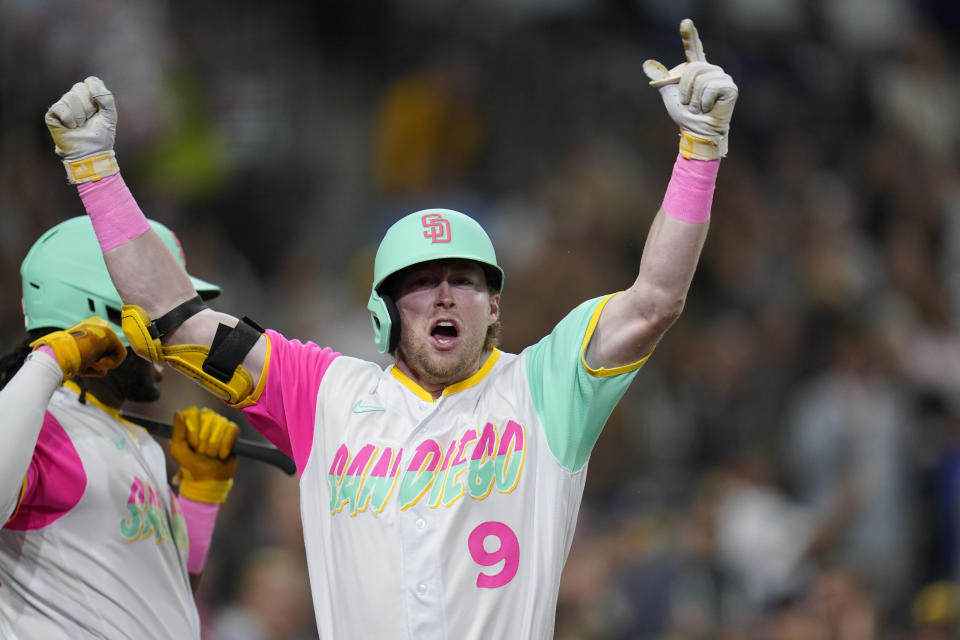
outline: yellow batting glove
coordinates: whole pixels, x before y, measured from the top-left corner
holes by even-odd
[[[679,26],[682,42],[685,51],[686,61],[668,70],[662,63],[654,60],[646,60],[643,65],[644,72],[650,80],[650,85],[658,89],[669,115],[680,128],[680,154],[687,159],[710,160],[721,158],[727,155],[729,127],[738,94],[738,88],[731,77],[720,67],[707,62],[702,43],[696,28],[691,19],[684,19]]]
[[[180,495],[194,501],[218,504],[225,501],[233,485],[233,476],[237,467],[237,457],[230,452],[239,433],[239,428],[234,422],[207,408],[190,407],[175,413],[170,451],[172,456],[180,464]]]
[[[122,363],[126,357],[127,351],[117,335],[106,321],[101,318],[94,316],[65,330],[55,331],[45,335],[30,343],[33,350],[45,345],[51,348],[62,371],[65,379],[75,376],[102,377],[111,369]]]

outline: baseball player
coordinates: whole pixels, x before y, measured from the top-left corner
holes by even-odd
[[[0,591],[0,637],[7,639],[88,638],[199,639],[199,618],[192,592],[204,564],[218,509],[230,489],[237,459],[229,454],[239,428],[232,422],[207,409],[189,408],[175,414],[171,453],[180,466],[179,500],[168,487],[164,450],[143,429],[120,418],[119,409],[125,401],[150,402],[159,398],[154,364],[128,354],[124,339],[118,338],[121,301],[107,273],[89,217],[83,215],[58,224],[38,238],[21,265],[27,339],[0,361],[0,414],[3,418],[4,443],[0,450]],[[180,255],[173,233],[158,223],[151,224],[162,244]],[[203,295],[216,295],[220,288],[193,278],[192,282]]]
[[[117,112],[113,96],[97,77],[76,85],[48,110],[46,120],[58,152],[94,224],[108,266],[124,303],[122,325],[133,349],[154,362],[169,364],[244,412],[252,425],[297,462],[303,525],[317,625],[323,638],[552,638],[560,578],[573,536],[590,452],[614,406],[682,308],[705,238],[719,161],[726,154],[729,125],[738,90],[729,75],[707,61],[692,21],[680,23],[686,62],[671,69],[650,60],[643,67],[680,129],[680,152],[662,205],[651,227],[635,284],[625,291],[588,300],[573,310],[541,341],[516,355],[495,348],[504,276],[487,233],[467,215],[446,209],[421,210],[397,221],[386,233],[377,252],[369,304],[377,348],[395,359],[386,369],[309,342],[304,343],[205,307],[182,268],[152,230],[121,178],[113,149]]]

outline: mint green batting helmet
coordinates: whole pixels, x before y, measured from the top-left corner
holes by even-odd
[[[502,291],[504,276],[502,268],[498,265],[493,244],[481,225],[465,214],[450,209],[428,209],[412,213],[400,219],[389,228],[379,246],[375,259],[373,284],[367,308],[371,312],[375,343],[380,353],[392,352],[396,348],[400,332],[399,318],[393,300],[379,289],[390,276],[409,266],[438,259],[465,259],[479,262],[486,272],[488,280],[497,292]]]
[[[20,270],[22,281],[22,302],[26,331],[42,328],[66,329],[91,316],[97,315],[107,320],[124,344],[129,345],[120,326],[121,299],[109,276],[98,241],[88,215],[67,219],[47,230],[33,245],[22,262]],[[185,261],[180,243],[172,231],[160,223],[150,220],[151,226],[183,266]],[[220,287],[191,276],[195,289],[205,300],[219,295]]]

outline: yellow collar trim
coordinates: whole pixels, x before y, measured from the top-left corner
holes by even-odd
[[[502,354],[500,350],[495,348],[479,370],[469,377],[445,388],[442,393],[442,397],[458,393],[479,383],[489,372],[499,359]],[[390,368],[390,374],[421,399],[430,402],[434,402],[433,396],[414,381],[395,365]]]
[[[85,398],[88,402],[104,412],[119,422],[133,438],[134,434],[133,428],[140,432],[147,432],[144,428],[123,418],[119,409],[108,406],[103,403],[91,393],[87,390]],[[63,384],[63,386],[80,395],[83,391],[73,380],[66,380]]]
[[[120,410],[106,405],[94,396],[88,390],[85,395],[86,400],[118,421],[123,421],[120,415]],[[63,383],[63,386],[73,391],[79,395],[82,393],[82,389],[73,380],[68,380]]]

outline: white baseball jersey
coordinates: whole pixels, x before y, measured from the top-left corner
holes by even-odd
[[[199,619],[186,568],[188,544],[183,517],[166,481],[164,450],[141,428],[119,420],[116,412],[87,394],[87,405],[78,402],[77,387],[69,382],[56,391],[48,407],[17,511],[0,531],[0,637],[6,639],[87,638],[188,639],[200,637]]]
[[[300,477],[302,518],[316,617],[322,639],[404,638],[457,640],[475,638],[552,638],[560,578],[570,548],[586,476],[586,461],[601,429],[642,362],[612,370],[590,370],[582,356],[607,298],[588,301],[569,314],[546,339],[516,355],[494,351],[475,375],[446,389],[437,401],[398,369],[346,357],[313,344],[289,341],[273,331],[265,386],[255,405],[244,410],[251,423],[296,460]]]

